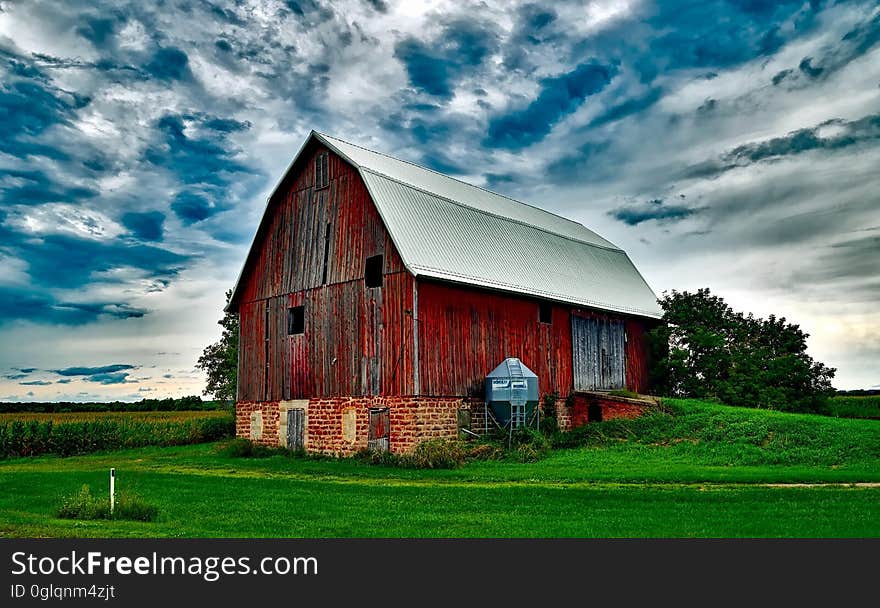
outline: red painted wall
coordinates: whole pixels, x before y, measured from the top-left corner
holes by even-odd
[[[484,376],[506,357],[518,357],[538,375],[541,393],[557,390],[563,397],[572,391],[573,384],[571,330],[571,314],[624,319],[627,333],[626,360],[626,385],[636,391],[647,391],[647,352],[644,338],[645,322],[637,319],[575,308],[561,304],[552,304],[552,324],[539,323],[539,305],[538,300],[448,284],[418,281],[419,323],[419,372],[422,395],[482,395]]]

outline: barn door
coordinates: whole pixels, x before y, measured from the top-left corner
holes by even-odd
[[[368,443],[368,449],[385,452],[389,451],[390,421],[390,415],[388,407],[383,409],[370,409]]]
[[[624,323],[620,321],[572,316],[572,345],[574,380],[574,390],[602,390],[625,388],[625,334]]]
[[[304,439],[305,413],[304,409],[289,409],[287,412],[287,448],[296,451],[304,450]]]

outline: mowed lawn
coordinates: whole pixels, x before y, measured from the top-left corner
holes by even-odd
[[[315,460],[275,456],[263,459],[232,458],[222,453],[220,444],[138,449],[68,458],[44,457],[0,460],[0,536],[413,537],[867,537],[880,535],[880,422],[764,412],[682,401],[654,420],[595,425],[599,437],[583,447],[559,450],[537,463],[473,462],[455,470],[411,470],[368,465],[349,460]],[[62,496],[88,483],[94,492],[105,490],[109,467],[116,467],[118,487],[133,489],[160,508],[158,521],[152,523],[59,520],[54,514]]]

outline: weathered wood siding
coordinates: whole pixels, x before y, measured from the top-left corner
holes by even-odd
[[[271,400],[328,396],[413,394],[413,279],[405,269],[357,171],[333,153],[312,142],[270,203],[268,221],[256,238],[257,248],[242,277],[244,287],[239,306],[241,322],[238,400]],[[363,281],[366,258],[383,254],[383,287],[367,288]],[[314,188],[314,158],[320,152],[329,152],[330,187]],[[288,307],[305,306],[305,334],[287,336]],[[268,301],[268,334],[266,307]]]
[[[620,389],[625,388],[626,344],[625,321],[616,318],[588,317],[573,314],[572,321],[573,376],[575,390],[587,390]]]
[[[538,375],[542,392],[556,386],[571,388],[571,330],[567,306],[552,306],[552,324],[539,323],[539,305],[536,300],[474,289],[430,282],[419,282],[418,290],[419,318],[419,373],[422,395],[482,395],[485,375],[506,357],[518,357]]]
[[[644,337],[647,322],[617,315],[601,313],[560,304],[552,304],[552,324],[539,322],[539,304],[537,300],[467,287],[433,282],[418,281],[419,373],[422,395],[482,395],[485,374],[491,371],[504,357],[517,356],[538,375],[541,393],[557,390],[563,397],[574,390],[574,377],[572,347],[572,316],[622,322],[626,332],[625,386],[637,391],[647,391],[647,353]]]

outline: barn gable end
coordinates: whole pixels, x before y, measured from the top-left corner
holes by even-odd
[[[337,395],[376,395],[388,392],[412,394],[412,319],[403,312],[412,309],[413,277],[406,271],[357,171],[339,156],[315,140],[309,140],[271,198],[230,306],[240,312],[241,330],[238,400],[263,401]],[[382,288],[367,288],[363,280],[368,257],[382,256]],[[315,163],[320,154],[327,154],[328,186],[316,188]],[[290,309],[303,306],[304,334],[289,334]]]

